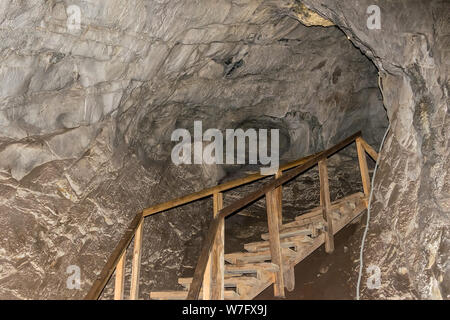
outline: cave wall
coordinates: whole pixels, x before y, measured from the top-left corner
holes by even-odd
[[[381,288],[373,289],[367,288],[367,280],[370,275],[365,272],[362,282],[362,297],[381,299],[448,299],[450,279],[449,250],[449,213],[450,207],[449,164],[449,119],[448,115],[449,63],[449,21],[450,3],[446,1],[342,1],[304,0],[307,6],[339,26],[365,54],[373,60],[381,74],[384,102],[391,126],[381,157],[380,166],[375,182],[372,216],[364,256],[364,266],[375,265],[381,269]],[[375,3],[381,8],[381,30],[371,30],[367,28],[367,7]]]
[[[384,231],[388,221],[406,214],[423,218],[414,235],[417,243],[426,243],[445,251],[441,219],[447,205],[445,177],[435,173],[439,169],[449,172],[444,162],[448,135],[444,128],[445,73],[436,71],[445,62],[438,47],[432,58],[428,55],[443,27],[430,36],[431,24],[410,25],[410,17],[405,14],[400,22],[390,23],[390,34],[404,33],[404,37],[373,36],[364,29],[366,19],[364,3],[357,6],[352,2],[322,6],[326,1],[304,1],[328,19],[306,13],[297,1],[180,1],[2,1],[0,5],[0,210],[1,238],[0,298],[82,298],[134,214],[147,206],[215,184],[225,175],[223,168],[216,166],[175,166],[170,163],[170,134],[177,127],[191,128],[194,120],[202,120],[205,127],[234,128],[243,124],[271,125],[289,132],[289,142],[283,154],[285,161],[320,150],[361,129],[369,142],[377,146],[387,125],[375,67],[354,45],[371,58],[382,72],[383,96],[392,126],[385,152],[377,181],[375,213]],[[209,219],[209,203],[203,201],[200,205],[160,214],[149,219],[145,230],[142,293],[173,283],[186,256],[186,248],[198,248]],[[70,265],[80,266],[82,279],[80,291],[66,289],[67,269]],[[82,10],[80,30],[69,30],[67,7],[74,4]],[[369,240],[368,261],[381,261],[380,253],[375,249],[385,237],[376,232]],[[439,285],[443,261],[438,261],[429,271]],[[393,210],[382,207],[384,197],[391,199]],[[424,153],[435,152],[442,158],[423,159]],[[425,6],[432,22],[437,8]],[[382,264],[383,274],[390,275],[394,267]],[[392,297],[398,288],[393,285],[384,295]],[[425,103],[414,118],[416,106],[410,102]],[[399,243],[408,238],[394,231]],[[402,9],[404,4],[392,5],[392,12]],[[350,40],[332,24],[338,25],[350,36]],[[410,278],[422,271],[419,263]],[[388,263],[408,260],[409,255]],[[424,241],[418,234],[436,239]],[[409,11],[418,12],[422,7],[411,7]]]

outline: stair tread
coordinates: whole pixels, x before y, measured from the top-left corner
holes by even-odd
[[[280,239],[297,235],[311,235],[313,232],[312,227],[302,226],[301,227],[297,227],[287,228],[283,230],[280,231]],[[270,237],[269,233],[265,233],[260,236],[264,240],[268,240]]]
[[[251,263],[236,265],[231,265],[229,264],[225,265],[225,274],[239,274],[254,273],[258,273],[259,271],[276,272],[280,269],[279,268],[278,266],[272,263],[268,262],[263,262],[265,263]]]
[[[364,197],[364,193],[358,192],[353,194],[339,199],[332,202],[331,205],[331,210],[339,210],[340,206],[344,205],[345,204],[352,206],[356,206],[358,202],[362,201]],[[295,218],[295,220],[300,221],[306,219],[312,218],[313,217],[320,216],[322,208],[320,207],[316,207],[308,212],[300,215]]]
[[[323,223],[325,221],[324,220],[321,213],[320,215],[315,216],[310,218],[304,219],[295,220],[291,222],[286,223],[281,226],[280,227],[280,231],[291,228],[300,227],[317,224]]]
[[[154,291],[150,292],[150,299],[159,300],[185,300],[187,299],[188,291],[186,290],[182,291],[178,290],[168,290],[166,291]],[[226,300],[238,299],[241,297],[240,296],[236,291],[232,290],[225,290],[224,292],[224,296]],[[199,297],[202,298],[202,292],[201,290]]]
[[[225,288],[236,287],[240,285],[258,285],[261,280],[255,277],[249,276],[235,276],[233,277],[225,277],[224,282],[224,284]],[[178,279],[178,283],[188,289],[194,278],[190,277],[185,277],[187,278],[180,278]]]
[[[288,248],[295,247],[297,251],[299,246],[301,246],[312,241],[313,239],[306,235],[301,235],[299,236],[287,237],[279,240],[282,248]],[[244,245],[245,250],[249,251],[250,252],[254,252],[266,250],[270,247],[270,242],[266,240],[267,241],[261,241],[253,242],[245,244]]]
[[[270,250],[263,250],[265,251],[253,252],[239,252],[226,254],[224,255],[225,261],[226,261],[233,264],[237,264],[239,261],[244,262],[254,262],[270,260],[271,259],[271,255]],[[282,248],[282,255],[285,256],[294,256],[296,255],[295,251],[291,250],[288,248]]]

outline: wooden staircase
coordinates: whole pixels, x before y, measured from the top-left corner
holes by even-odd
[[[185,290],[150,292],[150,299],[182,299],[227,300],[252,299],[265,289],[273,284],[275,297],[284,297],[285,288],[290,291],[295,288],[294,267],[324,243],[326,253],[332,253],[334,249],[334,235],[346,225],[359,216],[367,206],[370,189],[369,174],[366,159],[366,152],[376,161],[378,155],[361,137],[360,131],[326,150],[281,166],[272,179],[257,190],[224,207],[223,202],[223,192],[268,177],[257,173],[150,207],[135,216],[106,262],[102,270],[93,282],[91,288],[84,298],[90,300],[99,299],[110,278],[115,274],[114,289],[114,300],[123,300],[125,295],[124,287],[127,250],[133,241],[132,256],[131,279],[129,299],[134,300],[139,298],[139,281],[143,240],[144,221],[146,217],[211,196],[213,200],[213,218],[208,231],[192,278],[180,278],[178,282]],[[261,235],[261,241],[244,244],[245,252],[239,252],[224,254],[225,234],[224,230],[225,218],[241,210],[248,205],[262,197],[266,199],[268,232]],[[307,213],[297,216],[294,221],[282,225],[282,186],[317,164],[319,168],[320,188],[320,206]],[[330,199],[327,165],[327,158],[356,141],[357,152],[363,187],[363,193],[357,193],[340,199],[332,203]]]
[[[248,243],[244,245],[245,252],[240,252],[225,254],[224,289],[224,300],[247,300],[252,299],[275,282],[275,274],[279,269],[276,264],[271,263],[270,237],[268,233],[261,235],[262,241]],[[284,270],[285,287],[289,290],[293,290],[295,282],[293,268],[310,254],[321,246],[325,241],[324,231],[326,226],[319,207],[305,214],[299,215],[294,221],[280,226],[280,240]],[[363,193],[357,193],[338,200],[332,203],[331,210],[332,223],[334,227],[334,234],[360,215],[366,208],[365,197]],[[173,300],[186,299],[193,278],[179,278],[178,283],[184,287],[184,291],[159,291],[150,293],[150,299]],[[203,289],[199,295],[203,298]]]

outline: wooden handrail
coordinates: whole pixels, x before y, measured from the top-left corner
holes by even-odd
[[[205,271],[213,243],[221,220],[225,219],[225,218],[268,193],[276,188],[289,181],[304,171],[310,168],[316,164],[321,160],[325,159],[332,155],[354,141],[362,135],[360,131],[349,137],[332,147],[311,157],[302,164],[283,175],[265,184],[259,189],[253,192],[241,199],[231,204],[219,211],[218,215],[214,217],[211,223],[195,270],[193,280],[190,286],[187,299],[192,300],[197,300],[201,289],[203,279],[203,275]]]
[[[215,193],[223,192],[255,181],[269,177],[269,175],[262,175],[258,173],[254,173],[241,178],[235,179],[213,187],[207,188],[197,192],[184,196],[162,203],[156,205],[143,210],[144,217],[157,213],[171,209],[212,195]],[[291,169],[300,165],[304,163],[310,159],[319,155],[324,151],[311,155],[305,157],[286,164],[279,168],[280,171],[285,171]]]
[[[316,164],[321,160],[330,156],[354,141],[361,136],[361,132],[357,132],[331,148],[286,164],[279,168],[279,173],[289,170],[287,173],[282,175],[278,174],[276,178],[270,182],[265,184],[258,190],[219,211],[212,221],[208,231],[207,237],[194,273],[194,278],[188,295],[188,299],[198,298],[199,293],[202,283],[202,278],[215,236],[223,220],[228,216],[252,202],[256,200],[295,177],[302,172],[310,168]],[[117,245],[109,257],[104,267],[99,275],[94,282],[85,299],[89,300],[98,299],[120,260],[124,258],[127,248],[133,239],[139,226],[143,223],[143,219],[147,216],[151,215],[164,211],[228,190],[268,177],[268,176],[255,173],[242,178],[236,179],[219,185],[147,208],[141,213],[137,214],[131,222]],[[365,150],[373,158],[378,156],[376,152],[361,138]],[[203,260],[206,255],[206,262]]]

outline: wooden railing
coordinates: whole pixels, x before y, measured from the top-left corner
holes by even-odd
[[[279,266],[278,271],[275,276],[274,295],[280,297],[284,297],[284,289],[283,264],[280,245],[279,228],[282,222],[281,189],[284,184],[318,163],[321,189],[320,200],[326,225],[325,247],[327,252],[332,252],[334,248],[333,239],[333,232],[330,215],[330,199],[326,159],[343,148],[356,141],[358,156],[364,191],[366,197],[370,191],[370,184],[365,152],[376,160],[377,154],[361,137],[361,132],[358,132],[329,149],[286,164],[280,167],[274,179],[243,198],[223,208],[223,192],[267,177],[257,173],[216,186],[150,207],[137,214],[131,222],[117,245],[109,257],[104,267],[84,299],[91,300],[98,299],[115,270],[114,300],[124,300],[124,289],[125,267],[127,249],[134,238],[134,245],[132,255],[132,264],[131,285],[129,298],[133,300],[137,299],[139,294],[139,282],[144,218],[209,196],[213,196],[213,216],[194,274],[193,280],[188,293],[188,299],[198,299],[203,285],[203,299],[224,299],[224,219],[239,210],[266,195],[271,257],[273,263]]]

